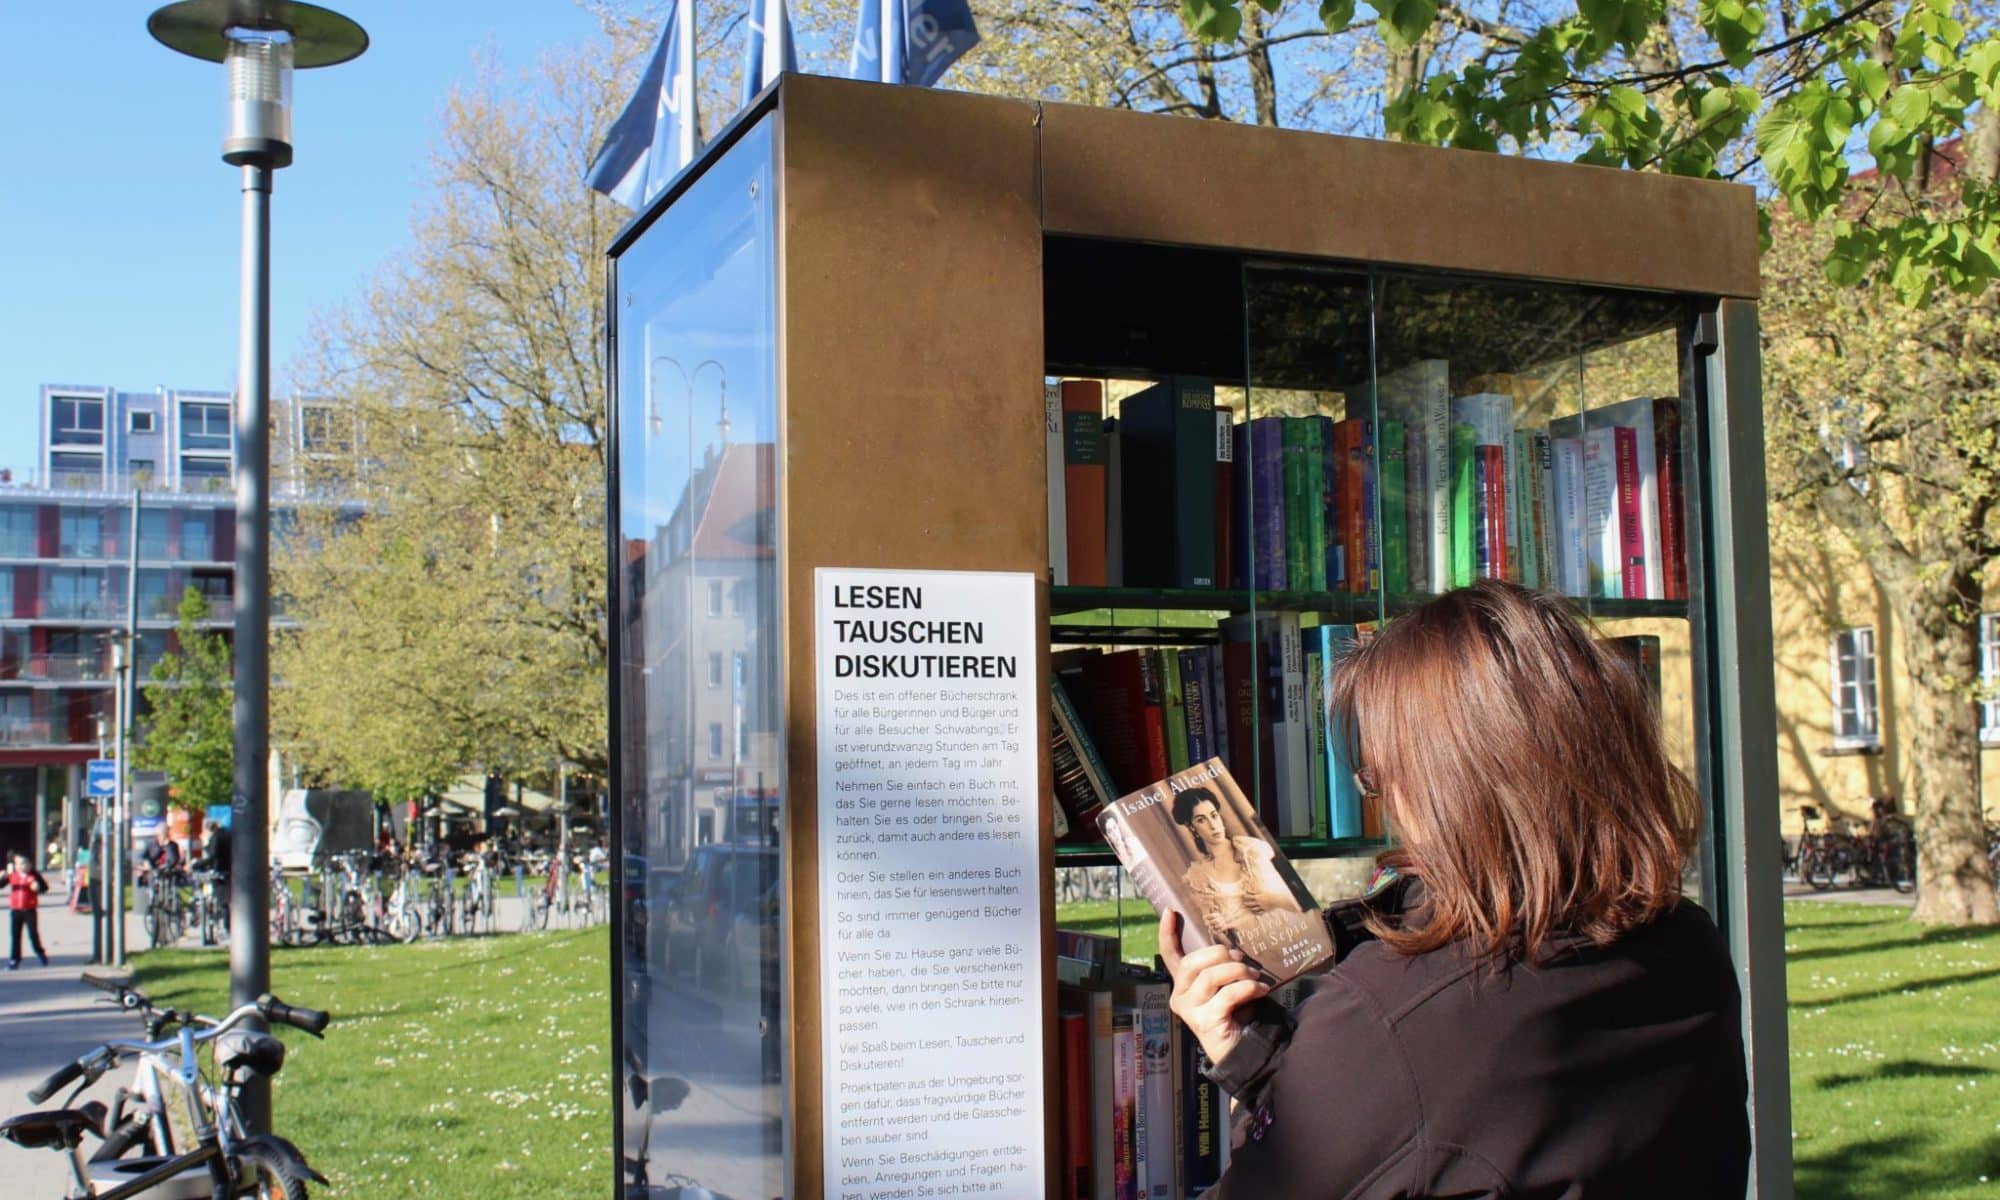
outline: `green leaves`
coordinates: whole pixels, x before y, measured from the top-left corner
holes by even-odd
[[[1399,53],[1415,45],[1428,30],[1436,18],[1438,10],[1437,0],[1370,0],[1378,14],[1377,29],[1386,47],[1392,52]]]
[[[1754,49],[1766,23],[1762,5],[1752,0],[1700,0],[1697,12],[1697,22],[1715,41],[1729,64],[1738,68],[1748,65],[1754,56]]]
[[[1808,219],[1817,219],[1834,202],[1849,172],[1842,152],[1857,116],[1854,100],[1845,91],[1836,91],[1824,81],[1813,82],[1775,104],[1759,122],[1754,139],[1765,169],[1795,210]]]
[[[1321,0],[1318,11],[1321,22],[1330,31],[1342,31],[1353,22],[1356,8],[1355,0]]]
[[[1183,23],[1199,39],[1206,42],[1223,42],[1236,40],[1241,30],[1243,16],[1232,0],[1181,0],[1181,14]]]

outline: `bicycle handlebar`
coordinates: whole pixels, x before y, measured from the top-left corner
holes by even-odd
[[[85,1072],[84,1060],[77,1060],[65,1064],[27,1093],[28,1099],[32,1102],[38,1104],[45,1102],[50,1096],[78,1078]]]
[[[320,1038],[330,1021],[330,1014],[325,1011],[287,1005],[269,992],[259,997],[257,1007],[268,1020],[288,1025]]]

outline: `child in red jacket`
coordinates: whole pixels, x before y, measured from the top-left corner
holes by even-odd
[[[43,966],[47,966],[49,961],[39,934],[38,921],[39,896],[48,890],[48,885],[39,872],[35,870],[26,855],[16,853],[12,860],[12,868],[7,878],[11,924],[8,970],[17,969],[20,963],[23,931],[27,932],[34,950]]]

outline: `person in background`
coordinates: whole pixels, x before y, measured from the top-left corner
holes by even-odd
[[[44,869],[53,872],[62,872],[66,890],[71,886],[66,869],[61,832],[59,829],[48,841],[44,854]]]
[[[8,970],[18,969],[21,958],[23,935],[25,931],[42,966],[50,964],[39,933],[38,917],[39,897],[48,891],[48,885],[26,854],[14,853],[8,879],[10,919],[10,951]]]
[[[80,842],[77,848],[76,860],[67,901],[68,908],[72,911],[89,911],[88,893],[91,879],[92,852],[88,842]]]
[[[1170,1005],[1213,1061],[1209,1074],[1236,1102],[1230,1163],[1211,1200],[1337,1196],[1352,1200],[1582,1196],[1661,1200],[1745,1195],[1751,1153],[1740,993],[1726,942],[1707,913],[1682,896],[1683,869],[1695,845],[1700,809],[1694,787],[1664,754],[1655,709],[1639,683],[1564,599],[1493,580],[1446,594],[1395,620],[1342,663],[1331,687],[1329,727],[1350,729],[1358,785],[1379,802],[1400,846],[1381,857],[1398,874],[1386,888],[1323,910],[1337,958],[1293,1014],[1275,1003],[1239,953],[1219,943],[1182,955],[1176,914],[1163,916],[1159,944],[1175,983]]]

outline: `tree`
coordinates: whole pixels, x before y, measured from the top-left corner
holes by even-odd
[[[447,103],[430,197],[415,220],[413,249],[378,278],[360,301],[323,323],[316,352],[299,372],[302,390],[338,398],[348,416],[345,447],[307,464],[308,496],[273,565],[287,626],[276,640],[274,706],[278,730],[307,770],[400,798],[440,790],[467,768],[513,771],[563,757],[601,773],[606,762],[605,677],[603,247],[628,214],[578,183],[624,91],[612,74],[629,55],[603,46],[593,53],[548,57],[524,87],[488,69]]]
[[[199,811],[230,804],[233,793],[233,661],[227,638],[203,628],[211,613],[202,595],[190,586],[178,606],[177,651],[159,658],[144,689],[150,715],[135,748],[134,762],[140,769],[164,770],[169,778],[171,804]]]
[[[1842,233],[1831,220],[1812,225],[1781,221],[1766,263],[1767,411],[1771,476],[1780,519],[1807,532],[1831,531],[1848,542],[1890,599],[1905,633],[1919,884],[1917,920],[1962,924],[2000,921],[1983,831],[1978,756],[1979,623],[1986,581],[2000,562],[2000,532],[1993,519],[2000,502],[2000,305],[1994,296],[1941,292],[1922,310],[1879,290],[1859,290],[1833,282],[1818,268]],[[1891,188],[1862,202],[1922,211]]]

